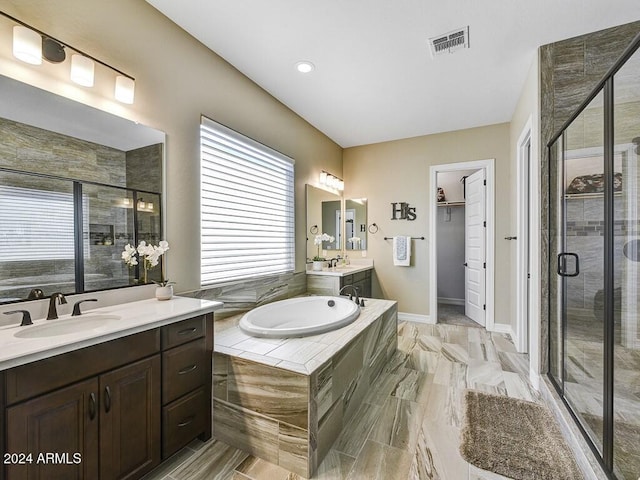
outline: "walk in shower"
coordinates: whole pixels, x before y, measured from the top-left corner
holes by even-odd
[[[549,143],[549,367],[549,376],[611,478],[637,480],[640,476],[640,323],[638,312],[640,297],[640,169],[638,163],[640,144],[640,38],[638,37],[577,111]]]

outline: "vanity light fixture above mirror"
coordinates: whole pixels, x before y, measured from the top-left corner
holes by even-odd
[[[92,56],[35,28],[0,10],[1,15],[17,24],[13,28],[13,54],[15,58],[32,65],[42,65],[42,58],[51,63],[64,63],[66,58],[65,48],[72,51],[70,65],[70,80],[84,87],[93,87],[94,83],[95,65],[97,63],[111,70],[116,73],[114,88],[114,98],[121,103],[132,104],[134,100],[135,88],[135,79],[131,76]]]
[[[344,181],[340,178],[327,172],[323,170],[320,174],[319,183],[324,186],[331,188],[335,190],[342,191],[344,190]]]

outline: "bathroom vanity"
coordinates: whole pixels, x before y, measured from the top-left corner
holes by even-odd
[[[325,268],[321,271],[307,270],[307,292],[322,295],[338,295],[341,289],[348,284],[358,288],[358,293],[360,297],[370,298],[372,295],[372,282],[373,264],[371,263],[340,266],[333,268]]]
[[[0,355],[0,422],[3,459],[2,480],[35,478],[58,479],[78,478],[91,479],[139,478],[198,436],[202,441],[211,437],[211,359],[213,347],[213,311],[222,307],[221,303],[176,297],[169,302],[146,300],[87,312],[87,318],[98,312],[121,318],[94,329],[46,337],[29,337],[27,329],[69,320],[63,319],[37,323],[32,327],[1,327],[0,344],[4,347]],[[15,337],[20,332],[28,338]]]

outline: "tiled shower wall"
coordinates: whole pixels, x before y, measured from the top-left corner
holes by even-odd
[[[567,202],[567,215],[569,219],[566,226],[566,243],[568,251],[580,253],[580,262],[581,276],[568,278],[567,309],[585,309],[588,318],[592,317],[591,311],[603,308],[602,287],[602,260],[604,240],[604,211],[602,198],[569,198]],[[631,223],[627,220],[614,220],[614,269],[619,272],[623,270],[626,259],[623,252],[628,234],[637,234],[640,230],[636,222]],[[621,201],[615,201],[614,215],[616,219],[623,218],[625,210]],[[615,287],[620,287],[621,276],[616,276],[616,282]],[[593,318],[600,318],[600,314],[596,314]]]
[[[634,38],[640,31],[640,21],[542,46],[539,50],[540,73],[541,161],[540,167],[541,189],[541,271],[546,273],[549,263],[549,231],[548,227],[549,209],[549,161],[547,143],[563,124],[570,117]],[[540,355],[542,372],[548,371],[548,338],[549,278],[543,273],[541,280],[541,350]]]

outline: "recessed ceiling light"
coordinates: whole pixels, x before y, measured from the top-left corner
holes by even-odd
[[[296,67],[299,72],[302,73],[309,73],[315,69],[315,67],[312,62],[306,61],[301,61],[297,63],[296,62]]]

